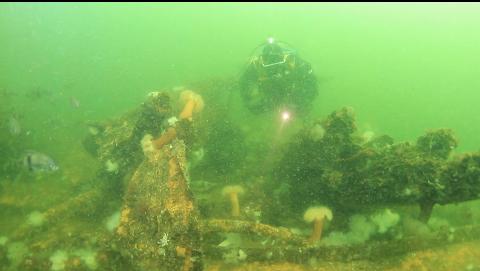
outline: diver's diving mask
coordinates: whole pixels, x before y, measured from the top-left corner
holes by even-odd
[[[263,67],[265,68],[277,65],[280,65],[285,64],[289,55],[290,54],[285,54],[282,56],[278,56],[278,58],[273,61],[271,60],[266,60],[264,56],[260,56],[260,62],[262,66]]]
[[[286,63],[290,56],[295,55],[295,51],[288,44],[281,42],[274,42],[273,39],[269,39],[268,42],[261,45],[257,47],[255,54],[258,56],[259,62],[263,68],[267,68],[275,66],[282,65]]]

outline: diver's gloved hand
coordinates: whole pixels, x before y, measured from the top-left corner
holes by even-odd
[[[152,153],[155,149],[152,141],[153,137],[151,134],[146,134],[141,141],[141,146],[144,154],[147,155]]]

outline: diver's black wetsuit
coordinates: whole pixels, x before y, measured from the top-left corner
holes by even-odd
[[[254,58],[248,66],[240,81],[240,86],[241,94],[247,107],[251,112],[256,113],[267,112],[278,108],[292,110],[299,113],[303,113],[308,112],[314,99],[315,99],[318,93],[316,78],[309,63],[294,55],[289,55],[285,57],[286,63],[264,67],[259,58]]]

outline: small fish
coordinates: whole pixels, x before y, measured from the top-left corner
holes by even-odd
[[[184,86],[176,86],[171,89],[175,92],[179,92],[184,90],[187,88]]]
[[[7,98],[14,96],[18,95],[16,94],[18,93],[9,90],[5,88],[0,88],[0,97]]]
[[[90,134],[94,136],[99,134],[99,129],[96,127],[92,126],[88,126],[88,130]]]
[[[79,108],[80,106],[80,101],[75,97],[71,96],[70,99],[70,103],[73,108]]]
[[[25,95],[28,98],[32,100],[39,100],[45,98],[51,97],[53,94],[53,92],[49,90],[44,89],[40,87],[36,87],[26,92]]]
[[[89,133],[94,136],[95,136],[103,132],[105,128],[101,125],[97,123],[89,122],[86,123]]]
[[[53,159],[46,155],[45,154],[33,151],[28,151],[25,155],[23,161],[24,165],[29,171],[34,172],[50,172],[57,171],[59,168],[53,160]]]
[[[21,127],[21,126],[16,116],[11,116],[9,120],[8,126],[9,128],[10,133],[15,136],[20,134],[22,130]]]

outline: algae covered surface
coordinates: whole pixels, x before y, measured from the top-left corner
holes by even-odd
[[[0,242],[0,270],[157,270],[161,271],[320,270],[480,270],[480,157],[478,137],[480,132],[478,108],[480,81],[476,73],[480,62],[479,3],[452,4],[295,3],[125,3],[1,3],[0,8]]]

